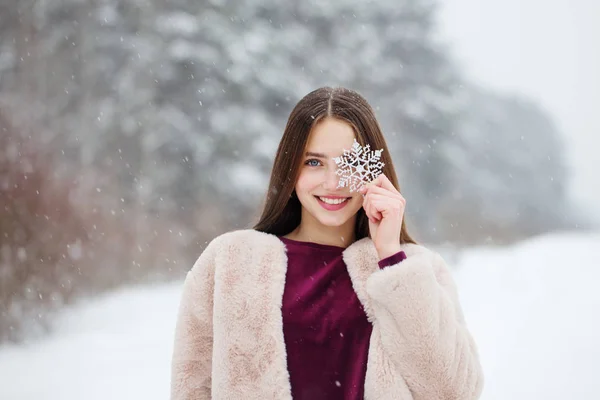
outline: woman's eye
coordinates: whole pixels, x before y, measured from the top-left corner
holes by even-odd
[[[315,167],[320,165],[320,161],[316,159],[312,159],[308,160],[304,163],[307,165]]]

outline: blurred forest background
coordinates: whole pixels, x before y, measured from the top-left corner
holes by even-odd
[[[570,175],[562,150],[564,133],[558,131],[552,117],[533,100],[476,86],[459,70],[445,41],[436,34],[437,2],[429,0],[356,0],[280,2],[269,0],[168,0],[17,0],[0,2],[0,343],[45,333],[53,311],[82,298],[126,284],[180,279],[212,238],[228,230],[250,227],[259,215],[275,150],[291,109],[301,97],[319,86],[346,86],[360,91],[374,107],[387,137],[408,206],[406,219],[412,234],[421,242],[456,245],[505,244],[547,231],[586,228],[566,190]]]

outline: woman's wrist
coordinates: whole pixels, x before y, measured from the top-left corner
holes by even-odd
[[[396,254],[401,251],[401,248],[399,244],[395,245],[394,245],[386,247],[381,249],[377,249],[378,256],[380,261]]]

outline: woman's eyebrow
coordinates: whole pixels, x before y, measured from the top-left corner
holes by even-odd
[[[310,152],[306,152],[305,156],[310,157],[323,158],[327,158],[327,156],[326,155],[322,153],[312,152],[308,151]]]

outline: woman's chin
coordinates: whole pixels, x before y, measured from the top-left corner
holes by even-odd
[[[343,225],[345,221],[339,221],[323,220],[319,220],[320,224],[327,227],[339,227]]]
[[[329,227],[339,227],[345,224],[350,218],[349,216],[343,215],[318,215],[317,220],[323,225]]]

